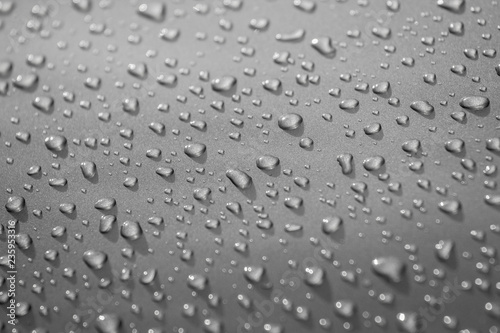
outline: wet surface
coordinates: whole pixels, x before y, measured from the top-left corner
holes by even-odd
[[[500,234],[500,194],[497,183],[500,152],[500,63],[497,54],[500,36],[500,8],[497,1],[449,0],[427,1],[349,1],[275,0],[173,1],[52,0],[0,2],[0,93],[2,120],[0,124],[0,173],[3,180],[0,243],[2,328],[9,333],[14,327],[8,323],[9,285],[8,228],[15,225],[17,283],[15,301],[18,332],[349,332],[499,332],[500,323],[500,266],[496,260]]]

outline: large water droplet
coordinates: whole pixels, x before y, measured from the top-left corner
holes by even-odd
[[[294,113],[291,113],[280,116],[278,120],[278,125],[281,129],[289,131],[290,130],[294,130],[301,126],[303,122],[303,118],[298,114]]]
[[[248,189],[252,184],[252,179],[249,175],[244,172],[240,170],[234,169],[230,169],[226,171],[226,175],[234,185],[238,188],[242,190]]]
[[[480,96],[468,96],[461,99],[459,105],[460,103],[460,106],[468,110],[473,111],[479,111],[483,110],[489,106],[490,105],[490,101],[488,98]]]
[[[11,196],[7,201],[5,207],[8,212],[14,213],[18,213],[24,210],[25,206],[26,206],[25,201],[25,199],[21,196]]]

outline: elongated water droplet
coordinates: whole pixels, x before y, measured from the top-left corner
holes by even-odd
[[[379,169],[385,164],[385,160],[384,157],[377,155],[378,156],[374,156],[366,158],[363,162],[363,164],[364,168],[368,171],[374,171]]]
[[[244,172],[240,170],[234,169],[230,169],[226,171],[226,175],[234,185],[238,188],[242,190],[248,189],[252,184],[252,179],[249,175]]]
[[[94,207],[99,210],[104,211],[108,211],[115,207],[116,205],[116,200],[113,198],[101,198],[95,203]]]
[[[462,10],[465,4],[465,0],[437,0],[437,5],[442,8],[456,13]]]
[[[224,92],[229,91],[236,85],[237,81],[236,77],[230,76],[222,76],[224,77],[213,79],[211,85],[213,90],[219,92]]]
[[[85,161],[80,164],[80,166],[83,176],[87,179],[92,179],[97,173],[97,167],[95,163],[90,161]]]
[[[343,174],[347,175],[352,173],[353,169],[353,155],[349,153],[345,153],[337,156],[337,161],[341,167],[342,171]]]
[[[440,210],[450,215],[457,215],[460,213],[461,209],[462,206],[460,201],[456,200],[446,200],[448,201],[444,201],[440,202],[438,206]]]
[[[276,168],[280,164],[280,160],[276,157],[271,155],[263,155],[258,158],[256,162],[257,167],[262,170],[272,170]]]
[[[460,103],[460,106],[468,110],[473,111],[479,111],[483,110],[489,106],[490,105],[490,101],[488,98],[480,96],[468,96],[461,99],[459,105]]]
[[[411,103],[410,107],[415,111],[425,116],[429,116],[430,115],[434,112],[434,108],[429,102],[425,101],[415,101]]]

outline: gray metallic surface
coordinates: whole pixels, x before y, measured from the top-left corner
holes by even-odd
[[[146,332],[150,329],[166,332],[333,332],[458,331],[498,332],[500,317],[500,267],[496,259],[500,227],[498,173],[500,148],[487,149],[487,139],[499,138],[499,56],[482,52],[499,46],[500,9],[496,1],[466,0],[457,12],[447,10],[433,1],[400,1],[397,11],[390,8],[396,1],[316,1],[313,12],[302,10],[291,1],[244,1],[218,1],[165,1],[165,17],[156,22],[136,13],[142,1],[93,1],[89,12],[78,11],[70,0],[18,1],[10,12],[0,15],[1,61],[10,61],[14,67],[0,81],[8,83],[8,92],[1,99],[0,145],[1,203],[14,196],[25,198],[25,207],[19,214],[0,209],[0,220],[6,229],[9,220],[17,219],[16,232],[33,240],[27,249],[17,248],[17,332],[60,332]],[[373,259],[395,257],[406,267],[398,283],[374,272]],[[253,179],[249,188],[240,191],[225,174],[229,169],[242,170]],[[102,251],[108,258],[102,269],[92,269],[82,261],[86,250]],[[478,111],[464,109],[459,103],[466,96],[487,96],[490,106]],[[334,57],[327,57],[310,45],[314,38],[330,37],[336,51]],[[138,221],[144,233],[135,240],[126,239],[119,231],[125,221]],[[280,116],[296,112],[304,120],[296,130],[283,130],[278,124]],[[236,85],[224,93],[212,90],[211,80],[229,75],[237,79]],[[55,134],[67,138],[67,148],[57,153],[48,150],[44,139]],[[25,90],[14,87],[13,78],[35,72],[39,83]],[[271,171],[258,169],[255,161],[264,154],[278,157],[281,164]],[[354,172],[345,175],[336,159],[339,154],[353,154]],[[205,143],[207,151],[194,159],[185,154],[186,144]],[[378,154],[386,163],[378,170],[366,171],[362,161]],[[437,257],[436,243],[452,240],[454,247],[446,260]],[[339,216],[343,223],[334,233],[324,233],[322,220]],[[34,108],[33,101],[40,96],[51,96],[55,102],[47,112]],[[249,281],[244,272],[247,266],[266,268],[260,282]],[[293,32],[304,28],[304,38],[290,42],[278,41],[275,35]],[[409,106],[416,101],[428,101],[435,111],[423,116]],[[141,79],[126,72],[130,63],[147,65],[147,75]],[[99,232],[102,215],[116,215],[114,226],[107,234]],[[187,281],[193,273],[207,278],[207,285],[196,291]],[[97,210],[94,203],[103,198],[114,198],[117,205],[108,211]],[[462,204],[455,215],[442,211],[438,204],[457,200]],[[98,175],[85,179],[80,163],[95,162]],[[140,107],[134,112],[123,111],[122,100],[136,97]],[[307,268],[325,273],[318,286],[310,285]],[[157,83],[158,75],[176,74],[177,82],[171,87]],[[163,28],[180,30],[176,40],[163,40],[158,35]],[[418,153],[406,153],[401,146],[409,140],[420,140]],[[373,93],[372,85],[390,81],[390,91],[381,95]],[[196,200],[192,193],[201,187],[212,190],[207,200]],[[282,81],[278,91],[265,90],[262,82],[274,79]],[[358,108],[343,110],[338,104],[351,98],[359,101]],[[141,282],[143,272],[155,269],[157,274],[149,285]],[[51,178],[67,178],[67,185],[59,189],[48,184]],[[76,211],[66,215],[59,210],[61,203],[75,203]],[[36,66],[27,62],[28,55],[43,55],[46,61]],[[449,33],[449,24],[460,22],[465,26],[462,34]],[[289,52],[287,63],[279,64],[272,60],[275,53]],[[365,134],[364,127],[379,122],[381,131],[373,135]],[[387,39],[374,36],[372,29],[391,28]],[[230,201],[241,204],[241,214],[234,214],[225,207]],[[160,167],[174,169],[174,175],[163,178],[155,172]],[[84,85],[87,78],[100,78],[99,88],[91,89]],[[268,18],[268,26],[260,31],[249,22]],[[137,177],[139,183],[131,189],[122,185],[127,177]],[[2,284],[2,311],[7,311],[6,281]],[[457,141],[446,143],[459,138],[466,144],[461,151],[450,152]],[[33,177],[26,173],[32,165],[41,166],[42,173]],[[315,144],[304,150],[298,142],[309,136]],[[356,193],[351,184],[362,182],[367,184],[365,192]],[[183,313],[184,303],[197,307],[192,317]],[[291,197],[304,201],[297,209],[287,207]],[[154,148],[162,150],[159,158],[147,158],[147,151]],[[158,135],[149,126],[155,121],[166,128]],[[463,76],[451,71],[453,64],[466,66]],[[476,168],[464,169],[462,159],[474,159]],[[18,131],[31,134],[27,143],[15,138]],[[150,217],[162,217],[164,221],[159,227],[147,222]],[[58,225],[67,228],[59,238],[50,234]],[[262,219],[274,222],[268,230],[256,226]],[[219,219],[220,226],[208,230],[205,221]],[[467,115],[463,121],[454,120],[450,114],[462,111]],[[387,305],[378,298],[382,292],[395,299]],[[477,49],[477,60],[466,56],[464,49]],[[244,254],[234,249],[237,242],[248,243]],[[13,329],[5,315],[0,320],[8,333]],[[419,172],[410,170],[411,162],[424,162]],[[309,185],[298,187],[296,177],[307,177]],[[193,121],[206,121],[205,130],[189,125]],[[4,228],[0,244],[6,254],[7,236]],[[215,100],[225,102],[221,111],[210,106]],[[192,250],[192,259],[182,261],[183,250]],[[425,74],[435,74],[437,82],[425,83]],[[130,259],[121,254],[125,247],[135,251]],[[47,250],[58,252],[56,260],[47,260]],[[65,268],[75,269],[74,278],[64,277]],[[402,58],[414,58],[414,66],[402,65]],[[299,85],[297,75],[316,81]],[[303,60],[315,63],[310,71],[301,66]],[[94,149],[85,144],[86,138],[98,140]],[[419,179],[431,182],[427,190],[418,185]],[[64,98],[63,92],[74,92],[74,102]],[[233,23],[227,31],[220,25],[223,19]],[[131,269],[131,277],[123,280],[122,269]],[[220,305],[209,304],[212,296],[220,296]],[[93,24],[104,24],[104,31],[95,33]],[[400,116],[409,116],[406,126],[397,123]],[[175,66],[166,66],[165,58],[178,60]],[[112,282],[106,287],[98,287],[102,278]],[[279,192],[275,198],[265,194],[270,189]],[[355,282],[346,281],[343,275],[355,275]],[[156,291],[164,294],[163,300],[154,300]],[[428,295],[440,301],[432,308]],[[251,301],[248,309],[237,295]],[[158,111],[159,104],[169,104],[168,110]],[[80,105],[83,100],[92,104],[88,110]],[[39,294],[32,289],[35,284],[44,288]],[[366,82],[366,92],[354,87]],[[123,130],[132,129],[134,134],[127,138]],[[245,74],[245,69],[256,69],[253,76]],[[344,317],[335,307],[344,304]],[[399,104],[391,105],[390,98],[399,98]],[[242,125],[231,124],[232,119],[242,120]],[[339,87],[340,96],[328,92]],[[288,311],[282,300],[293,303]],[[38,32],[27,28],[40,25]]]

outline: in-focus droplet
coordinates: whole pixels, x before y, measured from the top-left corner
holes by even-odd
[[[490,101],[488,98],[480,96],[468,96],[463,98],[462,98],[459,103],[461,107],[471,111],[481,111],[488,107],[490,105]]]
[[[249,189],[252,184],[252,179],[249,175],[244,172],[240,170],[234,169],[230,169],[226,171],[226,175],[234,185],[238,188],[242,190]]]
[[[303,122],[303,118],[298,114],[294,113],[291,113],[280,116],[278,120],[278,125],[282,130],[291,131],[289,130],[294,130],[300,127]]]
[[[280,164],[280,160],[276,157],[271,155],[263,155],[258,158],[256,162],[257,167],[262,170],[272,170],[276,168]]]
[[[48,150],[55,152],[59,152],[63,151],[66,147],[67,145],[67,141],[66,137],[58,135],[52,135],[54,136],[50,136],[45,139],[45,145]]]

